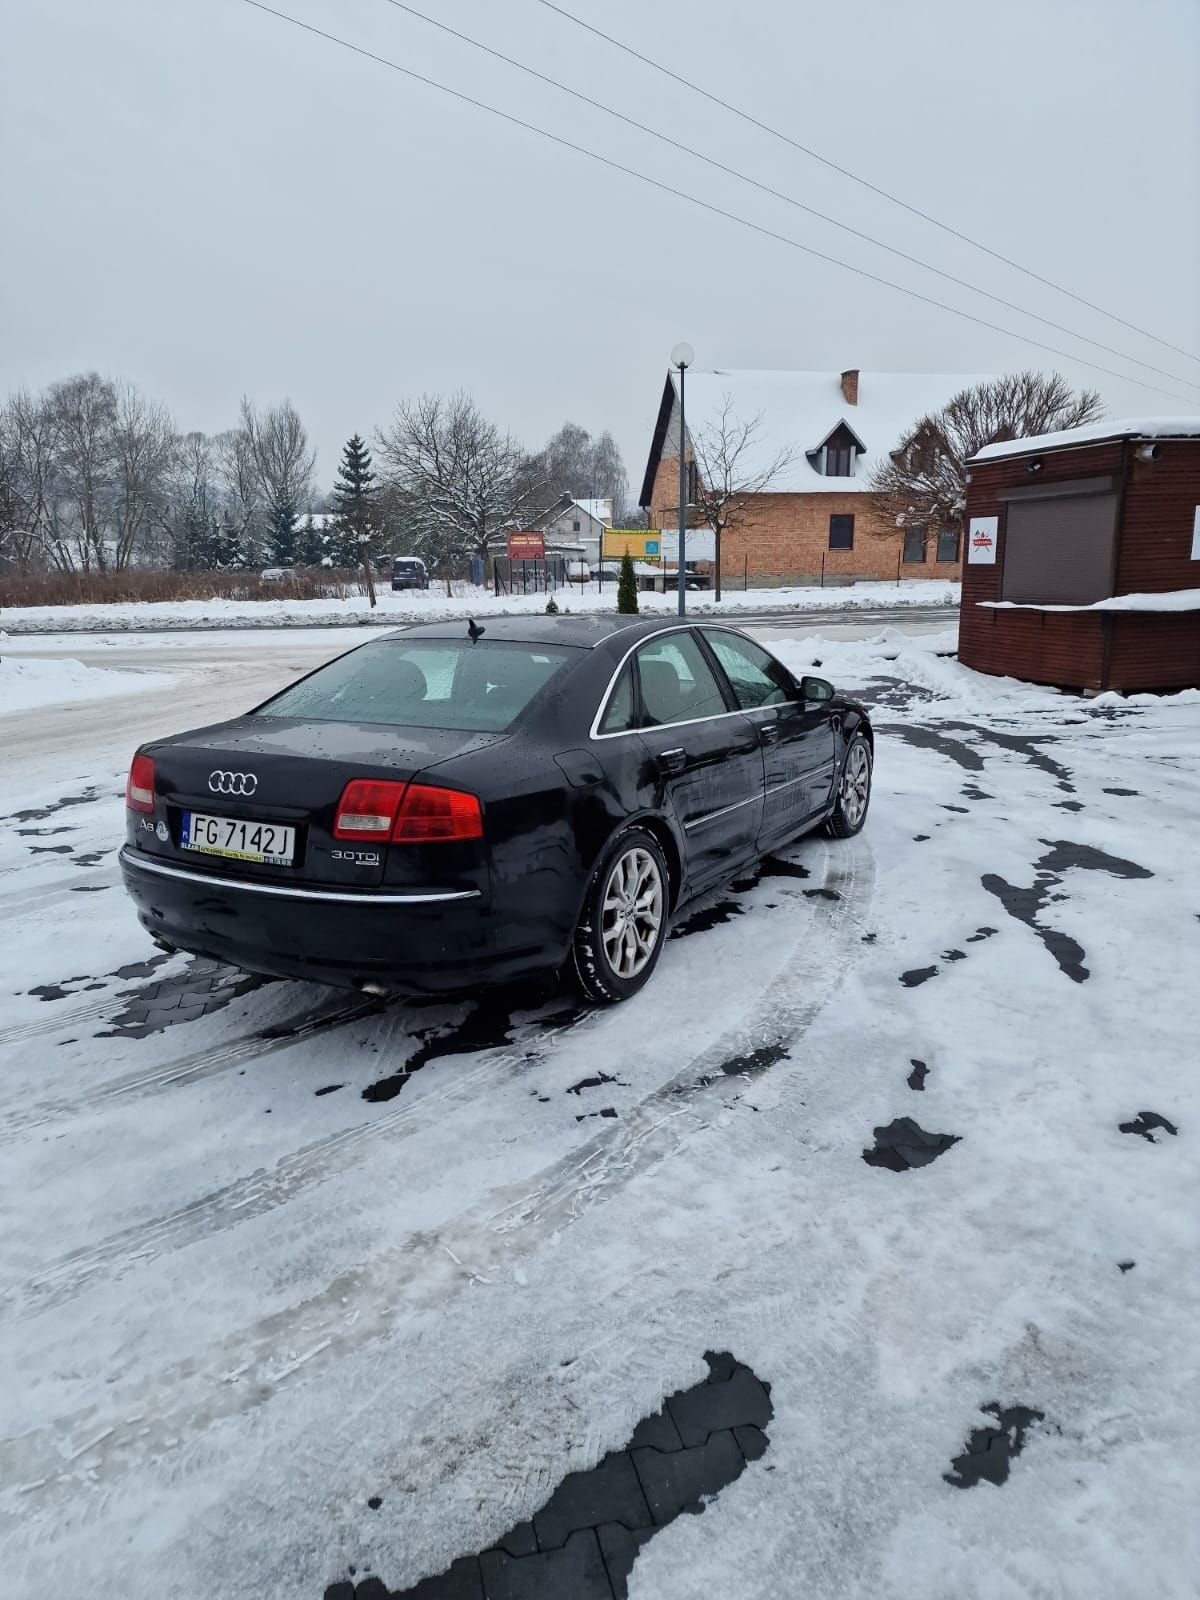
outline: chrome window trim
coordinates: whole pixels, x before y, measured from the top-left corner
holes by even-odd
[[[343,903],[393,905],[459,901],[481,897],[480,890],[448,891],[425,893],[382,893],[366,890],[323,890],[259,883],[194,872],[169,864],[147,861],[125,846],[120,853],[120,862],[135,870],[223,889],[231,889],[281,898]]]

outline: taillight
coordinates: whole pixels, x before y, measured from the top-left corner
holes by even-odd
[[[391,838],[396,843],[419,843],[436,841],[480,839],[483,835],[482,816],[479,801],[474,795],[451,789],[415,784],[408,787],[395,820]]]
[[[126,804],[129,809],[140,812],[153,813],[155,806],[154,788],[155,780],[154,762],[151,757],[139,754],[133,757],[127,783],[126,796]]]
[[[431,786],[371,780],[352,780],[343,791],[335,816],[334,838],[350,840],[389,840],[396,843],[424,843],[438,841],[480,839],[483,835],[481,808],[477,797],[460,791]]]
[[[337,807],[333,832],[335,838],[349,840],[382,840],[389,836],[406,788],[404,783],[370,780],[353,780],[345,787]]]

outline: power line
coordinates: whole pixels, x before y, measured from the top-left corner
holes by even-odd
[[[1119,359],[1174,381],[1200,390],[1200,379],[1191,379],[1156,366],[1030,310],[837,219],[646,124],[639,121],[497,49],[430,16],[402,0],[384,0],[395,9],[413,17],[556,90],[723,173],[944,280]]]
[[[679,189],[454,88],[258,0],[240,0],[245,5],[464,103],[663,192],[796,250],[943,311],[1076,364],[1193,406],[1194,400],[1049,345],[859,267]]]
[[[543,6],[721,108],[785,143],[835,172],[977,250],[1087,308],[1192,361],[1200,361],[1200,357],[1090,301],[1077,293],[1008,257],[895,195],[757,118],[750,113],[712,93],[550,0],[536,0]]]

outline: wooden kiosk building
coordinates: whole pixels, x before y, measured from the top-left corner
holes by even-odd
[[[969,461],[959,649],[959,660],[976,670],[1092,692],[1155,690],[1200,686],[1200,417],[1131,419],[990,445]]]

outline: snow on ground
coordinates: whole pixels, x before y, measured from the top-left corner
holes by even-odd
[[[565,997],[527,993],[420,1007],[364,1008],[298,983],[215,989],[209,1013],[138,1036],[149,985],[187,979],[185,957],[139,973],[153,951],[117,888],[110,853],[122,829],[116,757],[45,791],[1,829],[0,1362],[9,1377],[0,1432],[0,1564],[5,1595],[313,1597],[354,1567],[400,1589],[489,1543],[540,1507],[566,1472],[591,1466],[669,1393],[704,1376],[704,1350],[729,1350],[773,1386],[769,1449],[705,1510],[657,1533],[633,1566],[631,1600],[803,1596],[823,1600],[1194,1600],[1200,1557],[1196,1436],[1200,1134],[1197,845],[1200,709],[1194,695],[1101,704],[970,673],[943,653],[953,642],[884,632],[868,641],[788,640],[780,653],[870,701],[878,729],[875,797],[865,833],[845,844],[811,837],[685,917],[649,988],[623,1008],[580,1014]],[[943,1478],[991,1401],[1042,1411],[1004,1485],[955,1488]],[[959,1140],[929,1165],[899,1172],[862,1161],[880,1129],[902,1117]],[[1146,1110],[1178,1131],[1120,1132]],[[736,1061],[771,1044],[787,1053],[766,1069]]]
[[[386,625],[546,610],[546,593],[496,596],[488,589],[465,589],[449,598],[435,587],[423,592],[379,590],[378,607],[372,611],[365,596],[350,596],[345,599],[238,601],[215,598],[211,600],[6,608],[0,622],[9,633],[280,627],[361,624]],[[691,612],[846,610],[958,604],[961,584],[942,580],[908,580],[898,583],[866,583],[836,587],[797,587],[725,591],[719,606],[704,590],[688,594],[688,607]],[[553,596],[559,608],[581,614],[608,611],[616,607],[616,583],[589,586],[582,592],[561,588]],[[639,595],[642,612],[676,612],[677,596],[673,593]]]
[[[89,667],[75,660],[30,660],[0,654],[0,714],[30,711],[59,704],[98,700],[131,694],[131,679],[128,673]],[[167,674],[137,674],[138,689],[156,689],[166,687],[171,681]]]

